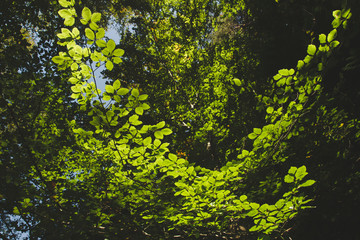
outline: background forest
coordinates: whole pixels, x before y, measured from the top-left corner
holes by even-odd
[[[360,3],[356,0],[281,0],[277,1],[243,0],[66,0],[53,1],[41,0],[1,0],[0,5],[0,143],[0,238],[5,239],[295,239],[360,239],[360,233],[357,228],[360,222],[360,81]],[[118,31],[120,39],[108,39],[104,33],[111,27]]]

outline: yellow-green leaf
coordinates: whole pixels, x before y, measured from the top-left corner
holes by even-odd
[[[97,46],[102,48],[106,47],[106,42],[104,40],[100,39],[101,40],[97,40],[96,43]]]
[[[114,87],[110,85],[106,85],[105,88],[106,92],[113,94],[114,92]]]
[[[113,57],[113,59],[112,59],[115,64],[118,64],[122,62],[122,59],[118,57]]]
[[[114,89],[117,90],[120,88],[121,84],[119,80],[116,80],[113,84]]]
[[[99,28],[96,34],[96,39],[100,39],[104,37],[105,36],[105,32],[104,28]]]
[[[66,9],[62,9],[58,11],[58,13],[62,18],[66,19],[72,17],[72,14],[70,10]]]
[[[240,86],[241,86],[241,82],[240,79],[236,78],[233,79],[233,80],[235,84],[235,85]]]
[[[82,11],[82,15],[83,19],[87,22],[91,19],[91,14],[92,14],[90,9],[86,7],[84,7]]]
[[[141,107],[136,107],[135,109],[135,113],[139,115],[142,115],[143,113],[143,108]]]
[[[85,34],[88,39],[93,40],[94,40],[95,36],[94,32],[89,28],[86,28],[85,30]]]
[[[139,95],[139,90],[134,88],[131,93],[131,95],[135,96],[133,97],[138,97]]]
[[[101,13],[98,13],[96,12],[92,14],[91,18],[91,22],[94,22],[95,23],[101,20]]]
[[[99,28],[99,27],[96,23],[92,22],[89,24],[89,26],[93,31],[97,31]]]
[[[309,46],[308,44],[307,52],[308,54],[313,56],[314,54],[315,56],[316,50],[316,46],[312,44],[310,44]]]
[[[110,52],[111,52],[115,49],[116,45],[114,41],[115,40],[110,39],[107,43],[107,47],[109,51]]]
[[[124,54],[124,50],[122,49],[116,49],[113,53],[113,55],[118,57],[123,55]]]
[[[74,25],[75,21],[75,18],[73,17],[69,17],[65,19],[64,24],[64,25],[69,26],[70,26]]]
[[[122,95],[126,95],[130,90],[126,88],[120,88],[117,92],[117,94]]]
[[[106,67],[110,72],[113,68],[113,63],[111,61],[107,61],[106,63]]]

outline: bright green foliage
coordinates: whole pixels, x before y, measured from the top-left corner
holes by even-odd
[[[209,40],[210,29],[220,27],[214,15],[220,16],[219,10],[221,5],[223,15],[230,18],[238,11],[246,12],[245,3],[217,5],[218,1],[168,1],[154,2],[152,6],[162,10],[141,16],[145,26],[155,25],[141,38],[149,44],[143,47],[145,53],[158,61],[158,66],[149,64],[142,70],[151,72],[160,81],[146,86],[129,77],[127,83],[120,77],[107,83],[103,92],[98,88],[99,80],[95,74],[96,67],[103,66],[110,72],[121,70],[122,56],[128,53],[117,47],[115,41],[105,39],[105,29],[98,25],[102,15],[87,8],[82,9],[80,23],[84,26],[72,27],[78,21],[74,1],[58,0],[63,9],[58,12],[67,27],[60,30],[58,44],[66,49],[52,58],[58,69],[69,74],[63,76],[71,85],[71,98],[76,101],[83,115],[81,119],[74,117],[66,119],[66,128],[74,143],[49,152],[36,151],[36,145],[30,149],[37,160],[51,156],[52,162],[39,168],[34,165],[29,170],[29,177],[45,186],[49,191],[49,200],[44,203],[42,196],[28,194],[17,200],[11,213],[26,219],[41,210],[55,209],[60,215],[49,215],[51,220],[44,218],[41,223],[54,221],[65,226],[65,237],[76,236],[80,239],[136,239],[211,238],[243,238],[267,239],[282,237],[290,223],[313,200],[303,194],[303,188],[317,185],[315,181],[307,179],[307,175],[314,176],[303,164],[294,164],[288,160],[289,142],[299,138],[299,132],[304,131],[301,123],[304,115],[314,109],[323,91],[321,71],[339,43],[336,39],[340,26],[345,26],[352,13],[347,10],[334,12],[333,30],[327,35],[319,35],[319,44],[311,44],[306,48],[307,55],[293,68],[279,70],[265,90],[240,75],[251,76],[250,70],[241,72],[236,67],[254,69],[257,60],[243,58],[242,66],[231,67],[235,52],[250,56],[243,48],[247,45],[238,46],[233,42],[210,45]],[[191,133],[193,147],[206,143],[210,153],[199,157],[209,156],[211,164],[204,163],[188,150],[189,157],[177,154],[187,130]],[[55,124],[46,127],[48,117],[44,114],[35,121],[44,131],[35,134],[38,140],[57,146],[54,136],[60,135],[63,130]],[[252,186],[252,176],[282,163],[287,169],[274,175],[266,174],[271,179]],[[236,123],[255,116],[264,118],[249,123]],[[239,115],[255,105],[258,113]],[[269,194],[266,187],[268,183],[276,185],[273,195]],[[177,20],[188,32],[172,27]],[[220,157],[214,158],[218,146]],[[229,140],[237,139],[232,145],[228,145]],[[212,11],[204,11],[208,6]],[[199,36],[206,36],[197,41]]]
[[[86,184],[90,183],[96,174],[105,174],[107,186],[103,190],[92,193],[99,202],[116,198],[120,207],[135,204],[137,208],[130,208],[134,216],[141,216],[145,225],[161,223],[169,230],[174,230],[188,226],[195,235],[200,228],[221,229],[220,222],[224,223],[232,219],[253,218],[254,224],[249,230],[270,234],[276,229],[280,228],[296,215],[309,201],[302,196],[298,196],[299,188],[313,185],[313,180],[302,181],[307,174],[305,166],[298,168],[292,166],[283,181],[294,185],[274,204],[259,204],[248,200],[245,195],[237,195],[235,190],[237,185],[242,181],[247,172],[261,164],[268,164],[266,160],[274,153],[267,149],[274,149],[284,137],[291,138],[294,123],[308,107],[308,95],[315,93],[320,80],[318,76],[308,76],[293,69],[282,69],[274,78],[274,82],[281,92],[272,95],[272,107],[268,109],[266,119],[271,123],[261,128],[255,128],[248,138],[254,139],[253,149],[238,156],[239,160],[231,161],[218,171],[195,166],[169,152],[167,148],[168,144],[159,141],[172,132],[163,122],[155,125],[143,125],[139,118],[149,106],[143,102],[146,98],[135,88],[130,89],[122,88],[119,81],[105,87],[105,92],[101,95],[95,83],[86,81],[94,77],[91,65],[87,65],[88,58],[101,63],[106,62],[106,68],[112,71],[114,58],[122,55],[123,51],[116,48],[114,40],[110,40],[100,45],[101,53],[94,49],[94,41],[102,40],[95,37],[99,30],[86,28],[85,34],[92,46],[83,48],[76,44],[76,38],[61,37],[61,43],[66,45],[68,52],[61,52],[54,60],[62,70],[70,67],[72,74],[72,96],[93,119],[90,123],[95,127],[95,132],[77,128],[75,122],[71,122],[80,149],[75,152],[68,148],[61,156],[67,160],[63,178],[70,180],[75,173],[74,185],[79,181]],[[306,64],[312,63],[322,52],[313,45],[309,45]],[[87,23],[90,15],[91,21],[98,20],[99,13],[92,13],[85,8],[82,23]],[[99,225],[111,224],[111,216],[98,209],[100,218]],[[59,204],[65,204],[68,200],[59,193]],[[173,195],[173,198],[165,199],[161,195]],[[62,189],[70,189],[72,185],[64,185]],[[333,41],[334,33],[328,39],[329,43]],[[109,101],[106,107],[102,100]],[[103,170],[99,168],[102,164],[106,166]],[[161,210],[156,207],[158,205],[164,206]],[[217,94],[222,95],[224,91],[220,90]],[[239,86],[239,78],[234,83]],[[310,79],[316,79],[315,85]],[[294,95],[299,97],[291,101]],[[334,47],[329,44],[329,50]],[[100,163],[98,159],[103,159]]]

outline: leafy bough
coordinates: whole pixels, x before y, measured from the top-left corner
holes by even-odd
[[[276,232],[283,234],[287,222],[296,216],[299,211],[307,207],[308,199],[300,193],[300,189],[314,184],[315,180],[306,180],[306,167],[291,167],[283,181],[289,184],[289,190],[273,203],[260,204],[250,200],[246,194],[239,194],[236,190],[238,184],[243,182],[248,172],[262,164],[267,164],[269,156],[273,156],[281,141],[295,135],[292,130],[298,119],[312,106],[309,97],[321,91],[319,74],[311,70],[315,64],[320,71],[323,66],[323,61],[338,44],[335,38],[337,27],[345,24],[350,15],[348,11],[334,12],[335,19],[333,23],[335,29],[326,37],[320,35],[320,46],[309,45],[306,58],[300,61],[296,69],[283,69],[272,78],[278,89],[267,96],[258,96],[268,106],[266,119],[271,123],[261,128],[256,128],[248,137],[254,141],[252,151],[243,150],[238,159],[228,163],[219,170],[212,170],[196,166],[170,152],[166,142],[162,142],[164,137],[172,133],[171,129],[165,127],[165,121],[154,125],[144,125],[140,117],[150,108],[146,102],[147,96],[135,88],[123,87],[119,79],[107,85],[103,94],[97,87],[93,64],[98,68],[102,63],[110,72],[116,64],[120,64],[124,50],[116,48],[114,40],[104,41],[105,30],[97,25],[101,18],[101,13],[93,13],[86,7],[82,10],[80,22],[85,28],[84,33],[74,26],[77,15],[73,1],[58,0],[63,9],[58,12],[67,28],[61,28],[58,44],[66,47],[67,51],[60,53],[52,59],[58,66],[59,70],[70,70],[72,76],[68,79],[72,86],[72,98],[77,100],[82,110],[92,117],[91,123],[93,130],[79,128],[75,120],[70,122],[79,146],[77,151],[64,150],[61,157],[66,159],[65,178],[72,181],[62,189],[75,187],[74,183],[88,184],[96,201],[102,204],[111,200],[116,200],[116,208],[128,210],[133,217],[134,224],[147,236],[156,237],[157,232],[150,229],[162,229],[178,234],[201,236],[226,236],[248,234],[246,229],[242,232],[229,230],[231,222],[251,219],[253,223],[249,230],[261,236],[268,236]],[[107,226],[120,223],[112,222],[116,211],[109,213],[99,206],[94,212],[99,218],[98,226]],[[91,184],[95,176],[103,176],[105,180],[101,188],[95,189]],[[77,41],[84,34],[87,40],[86,46],[78,45]],[[63,204],[70,201],[59,191],[59,203]],[[125,219],[119,224],[126,225]]]

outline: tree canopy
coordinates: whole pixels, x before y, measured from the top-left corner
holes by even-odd
[[[7,239],[319,239],[356,239],[360,237],[354,217],[360,214],[360,163],[360,123],[359,56],[360,10],[358,1],[306,1],[153,0],[119,1],[32,0],[20,1],[5,0],[1,5],[0,84],[0,142],[0,203],[1,207],[0,238]],[[110,39],[104,35],[111,25],[118,27],[120,39]],[[106,81],[104,89],[99,86]]]

